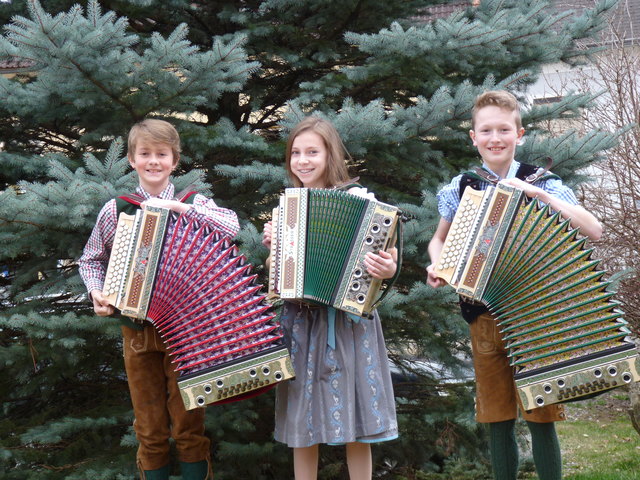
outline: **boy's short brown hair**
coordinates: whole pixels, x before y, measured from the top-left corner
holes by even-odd
[[[130,130],[128,137],[128,154],[131,158],[135,153],[137,145],[142,142],[155,143],[162,143],[170,145],[173,155],[173,161],[175,166],[178,162],[180,157],[181,147],[179,134],[173,125],[167,121],[156,119],[146,119],[135,124]]]
[[[519,103],[515,96],[506,90],[497,90],[495,91],[488,91],[481,94],[476,98],[472,112],[472,128],[474,127],[476,114],[480,109],[489,106],[495,106],[508,111],[515,112],[515,117],[516,125],[518,130],[522,128],[522,123]]]

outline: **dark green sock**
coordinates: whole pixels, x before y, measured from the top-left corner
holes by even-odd
[[[508,420],[508,421],[489,423],[491,461],[495,480],[516,480],[518,469],[518,449],[515,437],[515,420]]]
[[[562,475],[561,471],[562,467],[560,448],[556,432],[554,423],[541,423],[527,422],[531,434],[532,442],[532,451],[537,473],[540,480],[561,480]]]
[[[169,480],[169,465],[155,470],[146,470],[142,476],[144,480]]]
[[[209,473],[209,464],[207,460],[203,460],[198,462],[180,462],[180,467],[183,480],[207,480],[210,478]]]

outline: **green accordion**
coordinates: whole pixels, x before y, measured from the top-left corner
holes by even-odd
[[[391,205],[337,190],[290,188],[280,198],[279,206],[273,210],[272,223],[272,239],[269,289],[271,294],[287,299],[328,306],[361,316],[367,315],[373,310],[381,289],[381,281],[370,276],[362,262],[366,253],[384,251],[395,241],[400,211]]]
[[[436,274],[452,285],[466,301],[483,303],[496,318],[509,354],[519,395],[526,410],[585,397],[640,380],[640,361],[636,346],[629,337],[630,332],[602,270],[598,270],[598,261],[591,258],[593,250],[568,222],[536,201],[527,201],[522,190],[499,184],[482,192],[467,187],[452,223],[436,266]]]

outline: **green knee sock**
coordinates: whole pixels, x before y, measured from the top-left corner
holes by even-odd
[[[561,472],[562,466],[560,448],[556,432],[554,423],[541,423],[527,422],[531,434],[532,442],[532,451],[537,473],[540,480],[560,480],[562,476]]]
[[[515,480],[517,476],[519,460],[518,455],[518,449],[515,437],[515,420],[508,420],[508,421],[489,423],[491,461],[495,480]]]
[[[145,470],[143,475],[144,480],[169,480],[169,465],[166,466],[159,469],[151,470]]]
[[[213,477],[209,477],[209,464],[207,460],[203,460],[198,462],[180,462],[180,468],[183,480],[208,480]]]

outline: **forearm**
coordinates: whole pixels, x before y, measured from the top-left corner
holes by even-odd
[[[236,236],[240,228],[238,218],[235,212],[231,210],[217,206],[214,201],[202,196],[198,196],[188,214],[196,215],[200,220],[232,237]]]
[[[560,213],[564,219],[570,219],[570,223],[573,228],[579,228],[581,233],[592,240],[598,240],[602,234],[602,226],[595,216],[579,205],[574,205],[560,199],[544,191],[538,195],[539,199],[546,204],[553,210]]]
[[[443,248],[444,242],[439,238],[433,237],[428,246],[428,252],[431,263],[433,264],[437,262],[439,258]]]
[[[80,264],[79,273],[86,287],[88,294],[95,290],[102,290],[104,284],[105,272],[104,266],[98,262],[84,262]]]

